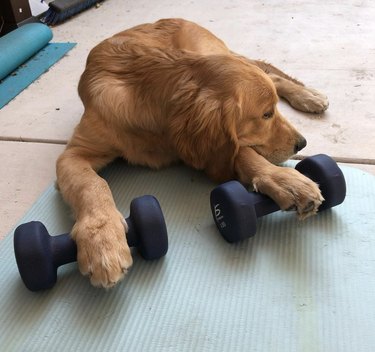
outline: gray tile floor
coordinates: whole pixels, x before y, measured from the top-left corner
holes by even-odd
[[[375,90],[375,4],[372,0],[332,1],[311,0],[307,1],[256,1],[235,0],[229,1],[215,1],[209,0],[181,2],[162,0],[155,2],[143,0],[107,0],[98,8],[93,8],[59,26],[53,28],[54,41],[64,41],[77,42],[77,46],[64,58],[15,99],[0,111],[0,200],[0,238],[6,234],[46,187],[55,180],[55,160],[69,137],[82,112],[82,107],[76,92],[79,77],[83,70],[88,51],[99,41],[119,31],[137,24],[168,17],[184,17],[205,26],[225,41],[231,49],[249,57],[267,60],[306,84],[326,93],[330,100],[330,109],[322,116],[313,116],[295,111],[280,101],[280,109],[299,129],[308,140],[308,146],[303,151],[303,155],[326,153],[342,161],[375,174],[375,114],[374,110]]]

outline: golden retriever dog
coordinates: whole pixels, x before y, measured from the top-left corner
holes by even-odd
[[[230,51],[223,42],[207,30],[194,23],[181,19],[164,19],[151,24],[143,24],[119,33],[97,45],[89,54],[85,70],[80,79],[78,90],[84,106],[84,113],[65,150],[57,161],[57,184],[65,201],[72,207],[76,220],[72,233],[78,249],[77,259],[81,273],[89,276],[93,285],[108,288],[114,286],[124,275],[132,264],[132,257],[125,236],[127,225],[122,215],[117,209],[107,183],[96,172],[117,157],[122,157],[130,163],[160,168],[179,161],[204,172],[216,182],[236,179],[271,197],[284,210],[296,210],[301,219],[314,214],[323,200],[318,185],[293,169],[277,166],[306,146],[306,140],[277,110],[278,97],[284,98],[297,110],[321,114],[328,106],[327,97],[315,90],[307,87],[267,63],[248,59]]]

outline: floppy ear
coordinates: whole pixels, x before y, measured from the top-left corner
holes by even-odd
[[[223,143],[220,144],[214,140],[210,141],[211,145],[216,146],[213,156],[209,161],[205,170],[209,177],[215,181],[220,182],[227,181],[236,177],[235,170],[235,160],[239,151],[239,143],[237,135],[237,127],[241,118],[241,108],[239,103],[233,98],[223,100],[221,110],[220,118],[217,120],[219,125],[214,128],[220,129],[223,137]]]
[[[234,169],[234,160],[239,148],[236,131],[236,121],[239,117],[239,106],[232,99],[220,100],[214,97],[212,92],[208,90],[201,90],[193,102],[187,102],[175,104],[177,108],[174,112],[170,127],[173,141],[181,159],[186,163],[197,169],[206,170],[210,177],[217,179],[232,177],[227,175],[228,173],[232,174]]]

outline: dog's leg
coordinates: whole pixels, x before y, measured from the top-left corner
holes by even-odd
[[[313,113],[322,113],[328,108],[329,104],[328,99],[325,95],[314,89],[304,86],[297,84],[293,81],[287,79],[275,74],[268,74],[274,83],[279,97],[283,98],[288,101],[291,106],[296,109],[304,112]]]
[[[316,213],[323,199],[320,191],[318,185],[295,169],[277,166],[269,162],[250,147],[241,147],[235,161],[235,170],[240,181],[245,184],[251,184],[255,190],[267,195],[273,199],[279,206],[283,210],[296,210],[301,219],[305,218]]]
[[[117,156],[115,152],[110,150],[100,141],[101,137],[85,136],[85,133],[94,133],[101,134],[100,129],[93,131],[88,128],[82,127],[82,123],[77,128],[73,137],[66,149],[57,161],[57,184],[64,198],[74,211],[76,219],[72,232],[72,236],[77,245],[77,259],[81,273],[90,276],[91,283],[95,286],[108,288],[113,286],[121,279],[132,264],[132,259],[130,250],[127,244],[125,234],[127,226],[123,217],[116,207],[109,187],[105,180],[100,177],[96,171],[101,168]]]
[[[275,85],[279,97],[283,98],[288,101],[291,106],[300,111],[312,113],[322,113],[328,108],[329,104],[328,99],[325,95],[314,89],[307,87],[299,81],[291,77],[272,65],[262,61],[254,60],[248,60],[253,64],[257,66],[267,73]]]

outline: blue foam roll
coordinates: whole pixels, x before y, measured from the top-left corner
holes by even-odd
[[[52,38],[52,32],[48,26],[38,23],[30,23],[32,24],[27,24],[15,30],[0,38],[0,79],[2,79],[12,72],[31,57],[48,44],[48,43]]]

